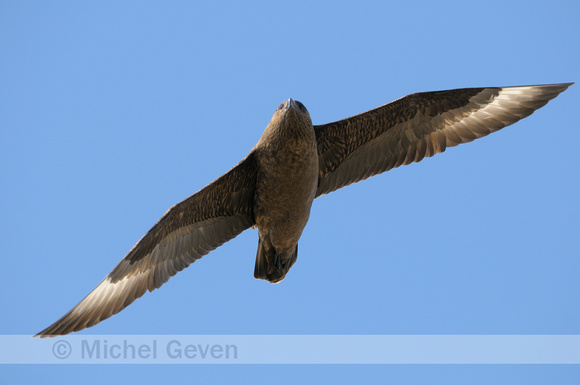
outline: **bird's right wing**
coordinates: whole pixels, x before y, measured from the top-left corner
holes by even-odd
[[[447,148],[485,136],[528,116],[565,90],[574,83],[514,87],[470,88],[412,94],[372,110],[336,122],[314,126],[317,139],[319,162],[319,184],[316,197],[399,166],[421,161],[425,157],[429,157],[442,152]]]
[[[254,224],[253,207],[256,176],[256,161],[252,152],[242,162],[198,192],[170,208],[145,236],[140,240],[111,272],[93,291],[71,310],[52,325],[40,332],[37,336],[44,337],[67,334],[92,326],[122,310],[146,292],[158,288],[172,276],[209,252],[237,235]]]

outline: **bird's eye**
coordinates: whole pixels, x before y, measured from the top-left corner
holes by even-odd
[[[279,110],[283,109],[285,103],[284,102],[282,103],[278,106],[277,110]]]
[[[306,108],[301,102],[297,101],[296,102],[296,103],[301,111],[306,112]]]

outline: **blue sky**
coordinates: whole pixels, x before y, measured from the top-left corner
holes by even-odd
[[[304,102],[316,124],[337,120],[367,110],[413,92],[476,86],[502,86],[580,81],[580,5],[575,1],[401,2],[254,2],[249,5],[225,2],[2,2],[0,16],[0,191],[2,262],[0,334],[34,334],[55,321],[92,290],[170,206],[200,189],[241,160],[255,144],[278,104],[290,97]],[[410,166],[405,166],[317,199],[300,243],[299,260],[282,283],[274,285],[252,278],[258,234],[251,229],[197,262],[114,317],[82,333],[101,334],[580,334],[580,256],[577,249],[580,224],[578,147],[580,132],[576,116],[580,93],[577,84],[532,116],[495,134]],[[178,381],[184,377],[211,383],[278,379],[291,383],[319,378],[335,383],[384,379],[397,383],[562,383],[580,375],[578,366],[143,366],[76,366],[0,367],[6,383],[30,383],[83,375],[85,385],[130,375],[133,382]]]

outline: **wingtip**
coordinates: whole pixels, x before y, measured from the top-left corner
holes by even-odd
[[[575,82],[568,82],[566,83],[560,83],[552,84],[552,86],[561,87],[562,89],[561,93],[562,92],[567,89],[571,86],[575,84]]]
[[[50,338],[54,337],[54,335],[48,334],[46,333],[46,329],[42,331],[41,331],[31,337],[34,338]]]
[[[36,338],[42,338],[51,337],[45,332],[49,329],[47,327],[31,337]]]
[[[32,337],[47,338],[52,338],[62,336],[85,329],[88,326],[81,327],[77,327],[77,322],[66,322],[71,312],[69,312],[59,320],[37,333]]]
[[[52,326],[41,331],[34,335],[33,334],[33,338],[37,338],[35,337],[42,338],[51,338],[56,337],[61,335],[59,334],[53,334],[52,330],[51,332],[50,330]]]

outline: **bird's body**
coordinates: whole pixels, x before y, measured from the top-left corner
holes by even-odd
[[[254,150],[258,163],[258,171],[256,183],[254,214],[259,236],[259,241],[254,274],[256,278],[265,279],[274,283],[281,281],[296,260],[298,241],[309,218],[311,206],[316,194],[319,167],[315,132],[309,115],[304,107],[290,99],[279,107]]]
[[[172,276],[212,250],[251,227],[257,228],[259,239],[254,276],[274,283],[283,280],[296,260],[298,242],[309,218],[311,206],[315,198],[361,180],[442,152],[447,148],[479,138],[513,123],[529,115],[568,88],[573,83],[514,87],[471,88],[412,94],[372,110],[332,123],[313,125],[309,113],[301,103],[290,99],[280,105],[257,144],[239,164],[201,190],[169,209],[165,214],[91,293],[59,320],[38,334],[42,337],[66,334],[92,326],[120,311],[146,292],[158,288]]]

